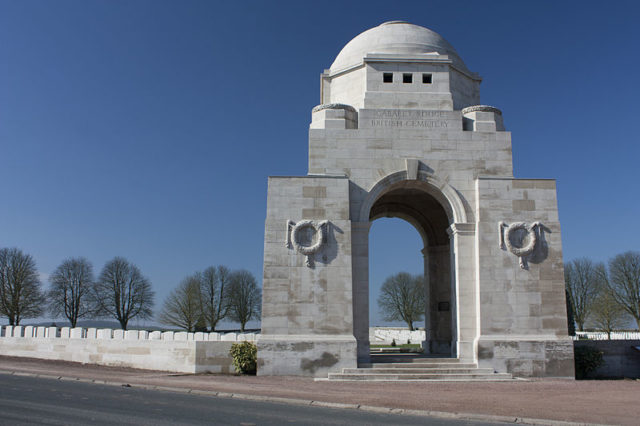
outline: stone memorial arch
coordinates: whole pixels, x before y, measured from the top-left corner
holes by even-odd
[[[426,288],[424,353],[455,358],[519,376],[573,376],[573,347],[567,331],[562,254],[555,181],[546,179],[515,179],[513,174],[510,132],[505,130],[500,109],[480,104],[480,77],[468,69],[453,47],[438,34],[426,28],[395,20],[370,29],[351,40],[321,76],[321,104],[313,108],[309,134],[308,176],[269,177],[265,229],[262,334],[258,344],[258,375],[294,374],[320,377],[369,360],[369,230],[372,222],[381,217],[398,217],[412,224],[422,237]]]

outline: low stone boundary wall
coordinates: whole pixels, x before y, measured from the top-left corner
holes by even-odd
[[[590,340],[640,340],[640,332],[611,332],[610,339],[606,332],[583,332],[577,331],[575,336],[572,336],[573,340],[589,339]]]
[[[122,330],[87,328],[74,328],[5,326],[0,328],[0,355],[69,361],[94,364],[188,373],[233,373],[232,360],[228,352],[235,341],[256,341],[256,334],[167,332],[136,330]]]
[[[406,328],[388,327],[370,327],[369,332],[370,345],[389,345],[394,339],[397,345],[405,344],[409,341],[413,344],[421,344],[425,339],[425,330],[418,330],[410,331]]]
[[[602,352],[604,364],[593,372],[588,374],[586,378],[605,378],[609,379],[618,378],[640,378],[640,349],[640,339],[638,340],[579,340],[574,342],[574,347],[592,347]]]

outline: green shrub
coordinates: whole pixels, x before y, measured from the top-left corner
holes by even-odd
[[[579,346],[574,348],[575,365],[576,379],[584,379],[589,373],[594,371],[599,367],[604,364],[602,352],[592,347],[586,346]]]
[[[257,366],[257,348],[255,344],[251,342],[246,341],[241,343],[233,343],[230,350],[230,354],[233,359],[233,364],[237,373],[255,375]]]

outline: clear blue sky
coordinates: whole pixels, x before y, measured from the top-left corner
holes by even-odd
[[[512,132],[515,177],[557,178],[565,260],[586,256],[601,261],[623,251],[640,249],[637,223],[640,210],[640,143],[636,124],[639,120],[640,8],[635,1],[596,2],[432,1],[215,2],[211,1],[0,1],[0,247],[18,247],[34,256],[44,279],[65,257],[86,256],[98,272],[106,261],[117,255],[129,258],[151,279],[157,292],[157,307],[183,276],[216,263],[249,270],[261,281],[267,175],[304,175],[307,171],[307,132],[312,107],[319,103],[319,76],[347,42],[361,32],[384,21],[401,19],[431,28],[451,41],[469,68],[482,76],[482,102],[502,108],[506,127]],[[386,219],[372,226],[372,301],[383,278],[399,270],[421,271],[419,235],[406,223]]]

